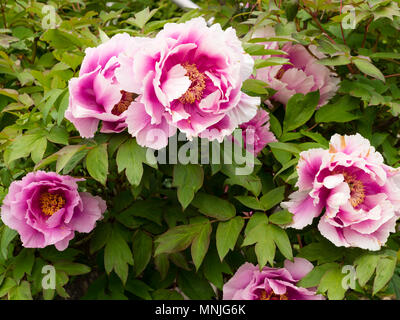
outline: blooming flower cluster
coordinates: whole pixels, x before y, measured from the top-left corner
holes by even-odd
[[[296,185],[299,189],[290,196],[290,201],[281,204],[293,214],[293,223],[288,226],[298,229],[301,229],[308,225],[325,210],[318,224],[318,228],[323,235],[337,246],[356,247],[372,250],[379,250],[386,242],[390,232],[395,232],[395,224],[400,212],[400,178],[399,169],[395,169],[384,164],[382,155],[371,146],[369,141],[358,134],[348,136],[335,134],[330,141],[329,150],[321,149],[311,149],[301,153],[297,169],[298,181]]]
[[[296,286],[297,282],[307,275],[313,269],[313,265],[305,259],[301,258],[294,258],[293,262],[286,260],[284,263],[284,268],[273,268],[265,267],[260,271],[259,267],[247,262],[241,266],[230,280],[223,286],[223,299],[226,300],[324,300],[324,296],[317,294],[314,288],[308,289]]]
[[[223,31],[218,23],[209,27],[203,18],[196,18],[182,24],[167,23],[155,38],[132,37],[127,34],[118,34],[96,48],[87,49],[78,78],[71,79],[69,84],[70,92],[70,103],[65,115],[76,127],[83,137],[92,137],[96,131],[100,120],[102,121],[101,132],[120,132],[127,127],[130,134],[143,146],[160,149],[167,145],[169,137],[178,129],[189,138],[198,137],[221,141],[240,125],[252,119],[256,114],[260,101],[260,97],[251,97],[241,92],[242,83],[250,76],[253,69],[254,62],[250,55],[245,54],[233,27]]]

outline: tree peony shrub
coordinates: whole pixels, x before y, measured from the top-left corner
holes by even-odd
[[[219,300],[242,300],[238,306],[262,304],[245,300],[400,300],[399,289],[400,136],[399,43],[400,10],[398,1],[266,1],[196,0],[199,10],[177,7],[183,1],[37,1],[3,0],[0,4],[0,299],[5,300],[34,299],[135,300],[142,309],[148,307],[139,300],[215,300]],[[164,315],[161,305],[151,314]]]

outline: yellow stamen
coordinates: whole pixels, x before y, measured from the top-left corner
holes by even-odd
[[[271,290],[270,294],[267,295],[267,293],[264,289],[261,293],[259,301],[260,300],[288,300],[288,298],[286,294],[278,295],[276,294]]]
[[[350,189],[350,203],[351,203],[353,207],[357,207],[360,204],[364,202],[365,196],[365,189],[363,183],[359,180],[353,175],[343,170],[336,170],[335,169],[334,174],[342,174],[344,177],[345,182],[347,183]]]
[[[65,203],[65,200],[63,196],[59,194],[54,194],[46,192],[40,195],[40,200],[39,198],[40,206],[40,207],[43,213],[50,216],[57,212],[59,210],[64,207]]]
[[[187,91],[179,98],[179,102],[186,104],[191,104],[196,101],[200,101],[202,97],[203,92],[206,86],[205,79],[206,76],[198,70],[195,64],[185,63],[181,65],[187,70],[186,76],[188,76],[191,82],[191,84]]]

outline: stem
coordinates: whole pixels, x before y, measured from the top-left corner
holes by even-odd
[[[32,50],[32,58],[28,61],[32,64],[34,64],[37,52],[37,45],[39,38],[37,37],[35,37]]]
[[[347,45],[344,34],[344,29],[343,31],[342,23],[340,23],[340,27],[343,41],[345,45]],[[340,0],[340,15],[342,12],[342,0]]]
[[[361,48],[364,48],[366,40],[368,30],[370,25],[373,20],[373,18],[370,18],[365,27],[365,30],[362,43]]]
[[[303,247],[301,239],[300,234],[297,234],[297,238],[300,248],[302,248]]]
[[[400,73],[398,73],[396,74],[386,75],[384,76],[385,78],[396,77],[400,76]]]
[[[1,0],[1,8],[3,20],[3,24],[5,29],[7,29],[7,24],[5,14],[5,10],[3,0]]]

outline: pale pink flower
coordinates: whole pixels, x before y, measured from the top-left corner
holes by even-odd
[[[259,109],[255,117],[254,117],[249,121],[239,126],[242,130],[242,134],[244,142],[244,146],[246,147],[250,146],[253,153],[257,155],[268,143],[277,141],[274,135],[270,130],[269,115],[265,110]]]
[[[271,98],[286,105],[288,101],[294,94],[299,93],[306,94],[313,91],[319,90],[320,96],[318,107],[325,105],[332,96],[336,93],[340,80],[335,73],[331,71],[325,66],[318,63],[318,59],[325,57],[313,44],[308,47],[313,54],[312,56],[303,45],[287,42],[281,49],[282,50],[288,54],[280,56],[288,59],[291,64],[264,67],[257,70],[256,78],[265,82],[273,89],[277,91]],[[256,30],[252,37],[256,38],[269,38],[275,36],[274,30],[268,26],[264,28]],[[278,42],[271,41],[264,44],[266,49],[272,49],[276,50],[280,49],[279,44]],[[265,59],[272,56],[268,55],[263,57]]]
[[[372,250],[379,250],[386,242],[391,232],[395,232],[395,224],[400,212],[400,190],[399,185],[400,179],[399,170],[388,166],[384,164],[382,155],[373,148],[367,139],[363,138],[360,134],[343,136],[336,134],[331,137],[329,150],[323,149],[311,149],[300,153],[300,159],[297,167],[298,179],[296,186],[300,189],[290,195],[290,201],[280,204],[294,214],[293,221],[289,226],[297,229],[301,229],[308,225],[326,209],[319,221],[318,228],[323,235],[337,246],[356,247]]]
[[[284,268],[275,268],[265,267],[260,271],[259,267],[247,262],[241,266],[230,280],[223,286],[223,300],[324,300],[323,296],[316,293],[316,288],[310,288],[308,289],[296,286],[297,282],[309,273],[313,269],[313,265],[306,259],[296,257],[293,262],[285,259]]]

